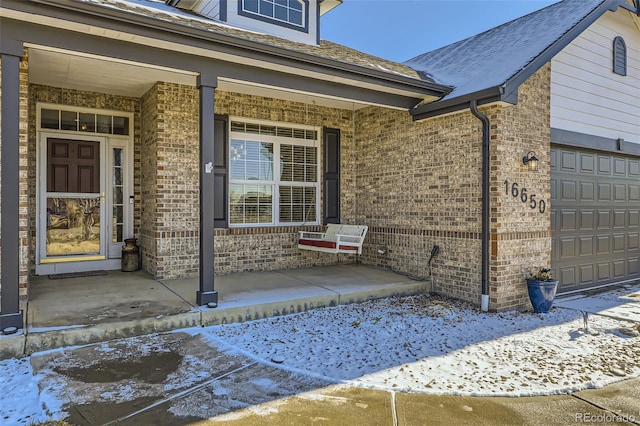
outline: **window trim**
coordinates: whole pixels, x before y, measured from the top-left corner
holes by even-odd
[[[244,9],[244,0],[238,0],[238,15],[248,18],[258,20],[290,29],[306,33],[309,33],[309,0],[296,0],[302,4],[303,8],[302,14],[303,24],[299,25],[286,21],[273,18]]]
[[[228,198],[225,203],[228,213],[228,228],[242,228],[319,225],[321,221],[321,170],[323,162],[323,155],[319,138],[321,133],[318,127],[306,125],[272,121],[247,119],[243,117],[229,116],[228,158]],[[242,140],[256,142],[273,143],[273,179],[268,181],[261,181],[237,179],[233,179],[232,174],[231,144],[233,140]],[[234,183],[240,185],[244,184],[272,186],[272,221],[268,223],[232,223],[231,208],[231,187]],[[316,151],[316,182],[293,182],[280,180],[281,167],[280,152],[281,145],[288,145],[314,147]],[[301,222],[280,222],[280,186],[295,187],[315,187],[315,217]],[[315,139],[287,137],[232,130],[231,122],[239,122],[247,124],[284,127],[315,132]]]
[[[624,40],[621,36],[616,36],[613,41],[613,73],[623,76],[627,76],[627,51],[626,44]]]

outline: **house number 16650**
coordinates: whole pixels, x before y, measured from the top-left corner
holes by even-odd
[[[546,209],[546,202],[543,200],[538,200],[536,194],[529,194],[527,188],[525,187],[520,188],[519,184],[515,182],[510,183],[509,180],[505,180],[504,182],[506,194],[511,195],[515,198],[519,198],[523,203],[527,204],[532,209],[538,209],[540,213],[544,213]]]

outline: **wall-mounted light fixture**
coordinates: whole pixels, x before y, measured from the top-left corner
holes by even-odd
[[[523,157],[523,164],[528,166],[529,170],[533,171],[537,171],[538,169],[539,161],[537,157],[535,156],[535,152],[531,151],[526,154],[528,155]]]

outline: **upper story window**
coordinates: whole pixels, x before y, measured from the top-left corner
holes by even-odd
[[[618,36],[614,39],[613,44],[613,72],[620,75],[625,76],[627,75],[627,56],[626,45],[623,38]]]
[[[239,15],[249,16],[279,25],[303,31],[307,29],[308,4],[308,0],[242,0],[239,3]]]

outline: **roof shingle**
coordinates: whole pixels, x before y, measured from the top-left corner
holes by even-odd
[[[437,83],[455,87],[443,100],[456,98],[506,84],[508,80],[542,54],[566,33],[581,22],[588,14],[608,0],[565,0],[552,5],[456,43],[417,56],[404,63],[432,78]]]

